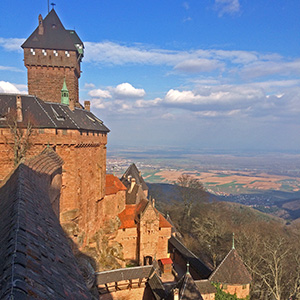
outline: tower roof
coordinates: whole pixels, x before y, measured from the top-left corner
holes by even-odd
[[[242,260],[235,249],[233,248],[227,255],[220,264],[211,275],[209,279],[210,281],[223,283],[226,284],[249,284],[252,279],[249,273]]]
[[[43,21],[41,18],[41,23],[29,37],[22,45],[21,48],[48,49],[58,50],[73,51],[78,51],[79,54],[82,54],[83,47],[83,43],[78,36],[74,30],[66,30],[60,20],[54,9],[52,9]],[[40,26],[44,27],[42,33],[38,30]]]
[[[144,191],[149,189],[143,178],[140,171],[138,169],[134,163],[132,163],[128,168],[123,175],[121,179],[122,182],[127,188],[130,184],[130,180],[127,179],[132,178],[133,178],[136,180],[136,184],[141,185],[141,186]]]
[[[179,289],[179,300],[185,300],[200,299],[204,300],[203,299],[199,290],[192,277],[188,271],[179,281],[176,287]]]

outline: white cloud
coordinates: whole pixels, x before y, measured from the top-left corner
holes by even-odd
[[[234,15],[240,12],[240,5],[239,0],[215,0],[215,8],[218,12],[218,14],[220,17],[226,14]]]
[[[112,98],[112,97],[109,91],[100,89],[95,89],[90,91],[89,90],[88,95],[94,98]]]
[[[189,10],[190,8],[190,7],[189,3],[185,1],[186,2],[182,2],[184,3],[182,4],[185,9],[185,10]]]
[[[85,83],[84,88],[86,89],[88,89],[93,88],[91,89],[95,88],[95,84],[91,83]]]
[[[10,51],[16,51],[21,52],[23,51],[21,47],[21,46],[25,40],[26,39],[20,38],[1,38],[0,36],[0,47],[3,47],[5,50]]]
[[[201,72],[210,72],[215,70],[219,70],[227,75],[236,74],[250,79],[258,77],[276,74],[280,75],[299,74],[300,66],[300,59],[290,60],[275,53],[269,53],[267,54],[251,51],[204,49],[200,49],[185,51],[177,51],[171,50],[150,48],[141,44],[130,46],[109,42],[104,42],[96,43],[86,42],[85,62],[96,64],[111,65],[124,65],[128,64],[151,65],[164,65],[174,69],[178,72],[192,73]]]
[[[258,61],[251,64],[246,65],[241,71],[241,75],[247,78],[254,78],[271,75],[277,74],[286,76],[287,75],[299,75],[300,73],[300,60],[298,59],[297,59],[293,61],[282,61],[278,60],[272,61]]]
[[[120,84],[113,89],[116,98],[142,98],[144,97],[146,93],[145,93],[144,89],[139,89],[135,88],[129,83],[124,83]]]
[[[194,59],[186,60],[177,64],[173,69],[178,70],[190,73],[206,72],[210,72],[217,69],[223,68],[224,64],[223,64],[216,60],[212,60],[206,59],[202,58],[204,59]]]
[[[2,93],[6,93],[19,94],[17,93],[23,94],[27,92],[25,91],[19,90],[16,85],[9,82],[4,81],[0,81],[0,92]],[[22,88],[25,86],[21,85],[17,85]]]
[[[173,104],[177,106],[186,106],[187,109],[195,109],[194,106],[201,106],[232,105],[238,103],[242,103],[243,105],[247,102],[264,97],[263,91],[258,88],[254,88],[250,86],[242,86],[225,85],[221,86],[204,86],[198,87],[196,91],[181,91],[172,89],[168,91],[165,97],[164,101],[168,104]]]
[[[2,71],[6,71],[19,72],[23,72],[25,71],[18,68],[9,66],[0,66],[0,70]]]
[[[160,104],[162,101],[162,99],[161,98],[157,98],[153,100],[137,100],[135,104],[136,107],[141,108],[145,108],[152,107],[160,105]]]
[[[165,113],[167,114],[163,114],[161,117],[162,119],[169,120],[175,120],[176,118],[174,114],[170,113]]]

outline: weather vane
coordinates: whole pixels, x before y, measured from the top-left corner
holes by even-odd
[[[54,8],[54,7],[56,4],[52,2],[51,4],[52,8],[53,10]]]

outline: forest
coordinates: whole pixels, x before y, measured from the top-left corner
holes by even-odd
[[[214,269],[231,249],[234,235],[234,245],[252,276],[251,291],[250,298],[254,300],[273,299],[277,300],[300,299],[300,225],[286,225],[285,221],[257,211],[249,207],[238,204],[218,201],[212,198],[205,190],[202,183],[188,175],[181,175],[175,183],[176,195],[167,194],[158,189],[150,190],[151,196],[155,198],[159,210],[170,216],[176,228],[180,233],[184,244],[201,259]]]

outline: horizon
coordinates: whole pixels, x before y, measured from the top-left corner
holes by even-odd
[[[200,151],[248,153],[291,153],[296,154],[300,152],[300,98],[300,48],[299,37],[300,21],[297,13],[300,9],[300,2],[284,1],[264,1],[254,0],[250,3],[243,0],[169,1],[154,0],[150,3],[145,1],[91,1],[83,4],[76,0],[71,4],[66,0],[56,2],[55,10],[66,29],[75,29],[85,45],[85,56],[82,63],[83,72],[80,81],[80,102],[90,99],[92,111],[111,129],[108,139],[108,148],[117,149],[122,145],[126,148],[157,147],[168,149],[183,149]],[[0,93],[27,93],[27,76],[23,61],[22,43],[37,27],[39,13],[45,18],[47,14],[47,1],[38,4],[32,0],[22,3],[14,0],[0,4]]]

